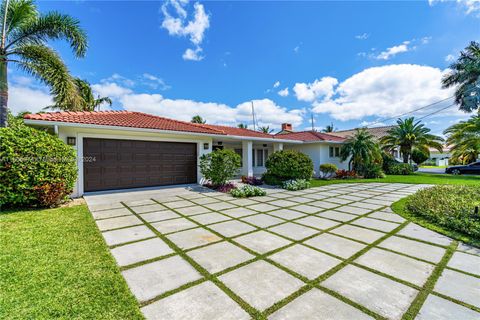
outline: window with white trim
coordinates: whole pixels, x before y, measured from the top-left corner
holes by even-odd
[[[330,146],[329,149],[329,157],[332,158],[336,157],[340,157],[340,147],[334,147]]]
[[[255,167],[265,167],[265,164],[269,154],[268,151],[268,149],[258,148],[253,150],[252,165]]]

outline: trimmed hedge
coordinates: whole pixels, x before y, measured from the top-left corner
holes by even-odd
[[[301,179],[310,180],[313,174],[313,162],[307,155],[293,150],[283,150],[275,152],[268,157],[266,164],[267,172],[264,174],[263,179],[267,184],[272,184],[277,185],[286,180],[297,179]]]
[[[16,124],[9,127],[0,129],[0,207],[24,206],[54,206],[64,199],[72,192],[77,176],[76,156],[73,148],[67,145],[57,137],[46,132],[29,127],[22,124]]]
[[[433,223],[445,228],[455,231],[480,239],[480,215],[479,211],[480,203],[480,186],[448,185],[441,185],[421,190],[408,198],[405,207],[406,211],[412,215],[419,216]]]
[[[241,166],[241,157],[232,150],[228,149],[223,150],[216,150],[208,154],[205,154],[200,157],[200,163],[199,165],[201,173],[204,177],[212,183],[214,187],[219,186],[225,184],[228,180],[232,178],[237,174],[238,170]]]

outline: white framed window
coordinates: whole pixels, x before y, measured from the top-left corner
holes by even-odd
[[[331,147],[333,146],[329,147],[329,157],[332,158],[336,157],[340,157],[340,147]]]

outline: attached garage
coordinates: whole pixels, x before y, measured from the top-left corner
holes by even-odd
[[[158,186],[193,183],[197,183],[197,144],[193,143],[129,140],[89,138],[83,138],[83,154],[84,192],[93,191]]]

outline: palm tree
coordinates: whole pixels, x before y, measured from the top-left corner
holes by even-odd
[[[443,87],[446,88],[454,86],[457,87],[455,94],[455,102],[459,105],[459,109],[466,112],[470,112],[479,109],[480,103],[480,43],[473,41],[460,53],[460,57],[453,63],[450,66],[451,71],[443,77],[442,82]]]
[[[441,152],[443,151],[442,138],[438,136],[428,133],[432,131],[419,121],[415,121],[414,117],[411,117],[404,120],[400,119],[396,120],[398,125],[387,131],[387,135],[381,138],[380,140],[383,150],[392,151],[398,147],[400,147],[400,152],[402,155],[404,163],[408,163],[411,157],[412,149],[416,148],[427,153],[429,147],[434,148]]]
[[[238,128],[243,129],[248,129],[248,125],[246,124],[241,123],[237,125]]]
[[[259,131],[263,133],[269,134],[273,132],[275,130],[269,128],[271,127],[268,126],[261,126],[263,127],[259,127],[258,130]]]
[[[69,103],[74,109],[81,110],[82,100],[73,79],[70,75],[68,69],[56,51],[47,46],[47,40],[63,39],[67,41],[77,57],[83,57],[87,49],[87,37],[85,32],[79,25],[79,21],[68,15],[52,12],[40,14],[32,0],[12,0],[3,2],[0,11],[0,16],[2,22],[0,49],[0,127],[5,127],[7,123],[8,103],[8,90],[7,71],[9,63],[14,64],[20,69],[36,78],[50,87],[51,94],[55,97]]]
[[[83,101],[82,102],[83,105],[82,110],[85,111],[92,111],[99,110],[101,105],[104,104],[112,105],[112,100],[108,97],[103,97],[97,96],[97,98],[94,97],[90,84],[86,81],[79,78],[75,78],[74,80],[78,91]],[[68,101],[61,101],[62,97],[59,97],[55,100],[57,101],[55,105],[45,107],[44,109],[48,109],[66,111],[74,111]]]
[[[192,117],[191,122],[191,123],[204,124],[206,123],[206,119],[205,121],[200,115],[196,115]]]
[[[373,163],[381,159],[381,154],[379,146],[375,140],[374,136],[368,132],[365,128],[357,129],[355,134],[347,139],[340,149],[340,158],[342,162],[350,158],[349,163],[349,169],[358,170],[362,165],[367,164]]]
[[[447,144],[451,145],[452,158],[461,160],[465,164],[473,162],[477,159],[480,153],[480,116],[476,115],[466,121],[462,121],[447,128],[444,133],[447,137]]]
[[[335,128],[333,123],[330,123],[332,124],[326,126],[322,131],[322,132],[329,133],[333,132],[337,130],[337,128]]]

